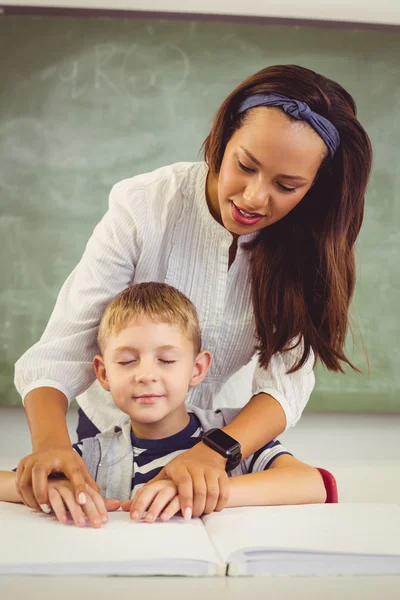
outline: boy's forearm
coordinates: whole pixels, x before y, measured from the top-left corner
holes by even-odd
[[[47,387],[43,387],[35,389],[28,393],[25,399],[25,408],[32,439],[32,450],[35,452],[48,449],[52,447],[70,447],[71,443],[66,423],[66,413],[68,409],[68,401],[64,394],[55,388]]]
[[[227,425],[222,429],[228,434],[235,439],[241,444],[242,456],[246,458],[267,443],[274,439],[284,431],[286,426],[286,417],[283,409],[277,400],[268,394],[260,393],[252,398],[243,408],[237,416]]]
[[[16,480],[16,475],[14,472],[10,472],[0,471],[0,501],[19,503],[23,502],[19,494],[18,494],[15,482]]]
[[[265,471],[229,478],[230,490],[227,507],[250,506],[259,506],[293,504],[324,503],[326,499],[326,493],[323,481],[317,469],[310,467],[299,468],[294,467],[270,469]]]

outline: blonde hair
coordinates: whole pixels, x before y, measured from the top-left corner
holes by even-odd
[[[98,346],[103,354],[107,340],[110,335],[117,334],[129,324],[143,318],[159,323],[166,323],[177,326],[181,331],[193,344],[196,355],[201,349],[201,334],[196,309],[193,304],[185,295],[175,288],[164,283],[152,282],[146,282],[133,285],[120,292],[106,307],[101,319],[98,335]]]

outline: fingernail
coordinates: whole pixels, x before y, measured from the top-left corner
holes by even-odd
[[[137,520],[139,518],[139,514],[138,511],[135,511],[132,515],[132,519]]]
[[[86,504],[87,501],[86,496],[84,493],[80,493],[78,499],[79,504],[84,505],[82,504]]]
[[[102,519],[103,523],[107,523],[108,522],[108,518],[107,516],[103,516]]]
[[[184,516],[185,520],[190,520],[192,516],[192,509],[188,507],[184,511]]]
[[[147,514],[146,519],[148,521],[153,521],[154,519],[154,515],[150,514]]]
[[[47,505],[49,504],[40,504],[40,507],[43,512],[47,514],[49,514],[51,512],[51,508]]]

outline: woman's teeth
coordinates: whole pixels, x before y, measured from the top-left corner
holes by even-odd
[[[260,216],[262,216],[256,213],[248,213],[245,211],[239,208],[238,209],[241,215],[247,218],[254,218]]]

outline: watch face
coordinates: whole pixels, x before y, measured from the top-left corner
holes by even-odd
[[[220,448],[224,451],[233,450],[235,446],[239,446],[238,442],[231,437],[220,429],[215,429],[217,430],[211,432],[207,437]]]

